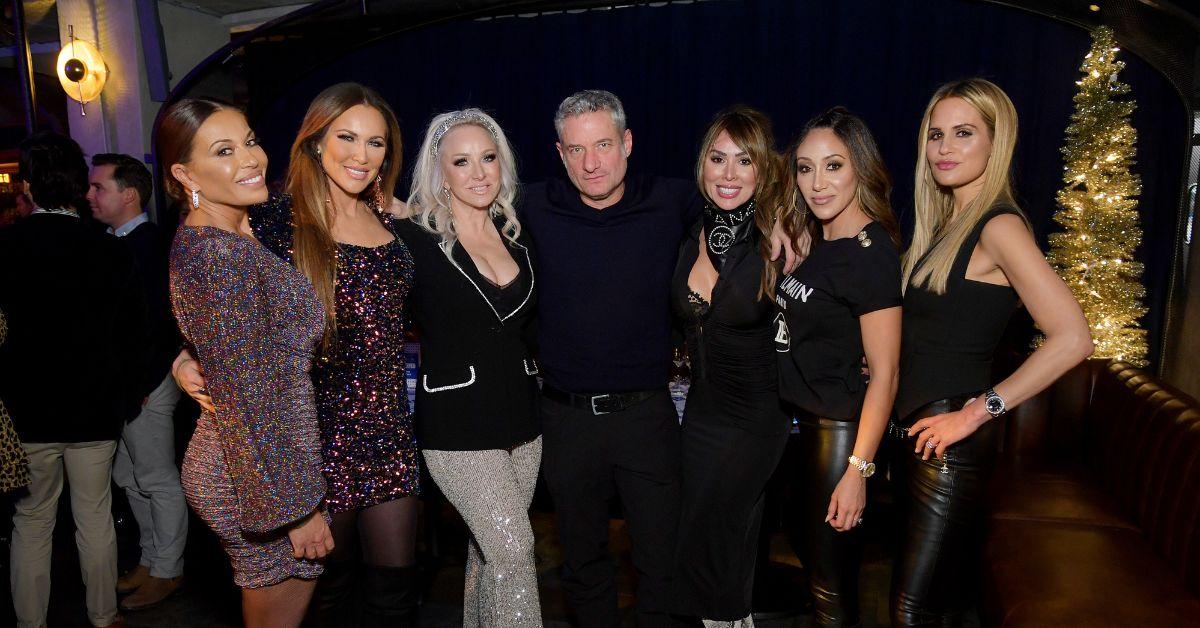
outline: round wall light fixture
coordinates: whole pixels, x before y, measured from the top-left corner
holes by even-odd
[[[103,59],[96,47],[88,42],[76,39],[73,33],[73,26],[68,25],[70,42],[59,52],[57,63],[57,72],[61,85],[68,96],[81,104],[81,115],[86,115],[85,104],[96,99],[103,89],[107,79],[108,71]]]

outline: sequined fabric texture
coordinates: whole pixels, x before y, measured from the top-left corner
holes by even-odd
[[[0,493],[8,492],[29,484],[31,480],[28,465],[28,457],[16,432],[12,421],[1,399],[0,401]],[[2,310],[0,312],[0,344],[3,344],[7,336],[7,321]]]
[[[211,227],[179,227],[170,260],[170,297],[179,325],[205,375],[216,411],[202,413],[184,459],[181,478],[187,502],[218,535],[231,561],[238,587],[263,587],[291,577],[315,578],[323,571],[319,563],[295,558],[285,528],[316,510],[327,490],[321,467],[315,400],[309,372],[316,343],[324,326],[323,311],[310,284],[300,273],[258,244],[239,235]]]
[[[423,454],[432,477],[466,522],[471,532],[465,569],[463,628],[506,628],[522,626],[542,626],[534,549],[535,542],[528,514],[536,483],[541,458],[542,438],[515,448],[511,453],[505,450],[458,451],[424,450]]]
[[[414,261],[404,241],[397,236],[391,242],[374,248],[339,243],[337,247],[336,306],[337,332],[331,352],[318,358],[313,373],[320,423],[324,472],[329,485],[327,503],[331,512],[356,510],[418,493],[419,461],[406,389],[404,345],[405,303],[413,282]],[[282,196],[251,210],[251,224],[260,240],[280,257],[292,261],[292,232],[290,198]],[[389,216],[380,215],[380,221],[396,235]]]

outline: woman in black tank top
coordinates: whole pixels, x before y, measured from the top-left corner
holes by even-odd
[[[893,473],[905,513],[905,526],[893,576],[891,608],[893,626],[959,625],[962,612],[974,594],[976,555],[982,544],[985,489],[996,451],[1000,416],[1041,391],[1090,354],[1093,346],[1082,311],[1063,281],[1052,270],[1033,239],[1028,223],[1014,202],[1008,176],[1016,138],[1017,116],[1010,99],[998,86],[981,79],[970,79],[941,86],[928,104],[920,130],[925,149],[918,159],[913,242],[903,261],[904,291],[900,380],[895,409],[901,421],[890,430],[900,445]],[[1010,377],[996,384],[992,379],[992,355],[1013,312],[1023,302],[1047,339]]]

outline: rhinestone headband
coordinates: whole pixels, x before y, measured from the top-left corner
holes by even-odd
[[[456,112],[443,122],[436,130],[432,138],[430,153],[432,157],[436,157],[440,143],[446,133],[454,127],[464,123],[473,123],[482,127],[490,133],[494,139],[498,140],[498,133],[494,126],[487,120],[478,114],[463,112]]]

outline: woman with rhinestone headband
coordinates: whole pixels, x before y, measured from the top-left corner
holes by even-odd
[[[413,217],[402,223],[402,234],[412,250],[418,269],[412,299],[412,315],[422,337],[422,361],[416,399],[418,438],[430,474],[470,528],[464,592],[464,626],[498,627],[541,626],[534,553],[534,538],[528,515],[541,459],[541,435],[535,416],[536,377],[530,338],[536,298],[534,267],[528,235],[523,233],[514,208],[518,185],[513,152],[502,130],[491,117],[476,108],[437,115],[430,123],[415,166],[409,204]]]
[[[340,83],[323,90],[310,105],[292,147],[284,194],[249,209],[248,218],[255,237],[277,256],[297,267],[309,278],[326,311],[324,333],[312,373],[321,435],[323,470],[329,486],[325,502],[331,514],[334,544],[313,598],[310,617],[317,626],[415,626],[420,584],[415,549],[419,462],[408,403],[404,359],[405,305],[413,279],[414,261],[396,226],[401,221],[382,211],[401,172],[401,136],[394,113],[378,92],[356,83]],[[186,352],[177,359],[174,371],[181,387],[203,405],[210,404],[197,363]]]
[[[680,525],[677,539],[675,581],[678,613],[702,618],[706,626],[750,626],[751,596],[764,489],[784,450],[790,422],[779,405],[775,350],[775,309],[771,295],[779,270],[770,261],[769,242],[781,190],[781,173],[768,118],[752,108],[738,106],[719,113],[705,132],[696,166],[696,181],[707,203],[702,216],[683,241],[672,283],[671,305],[684,324],[693,377],[683,417],[681,459],[682,495]]]
[[[858,580],[863,538],[861,528],[866,501],[867,480],[876,470],[873,461],[887,424],[896,392],[900,343],[899,234],[889,201],[891,181],[876,144],[864,121],[841,107],[835,107],[809,120],[788,152],[788,181],[791,193],[782,222],[787,233],[808,232],[814,241],[809,255],[797,270],[782,278],[775,291],[784,331],[779,347],[781,397],[797,417],[799,484],[810,488],[793,501],[796,545],[809,577],[817,626],[859,626]],[[863,372],[864,360],[871,376]]]

